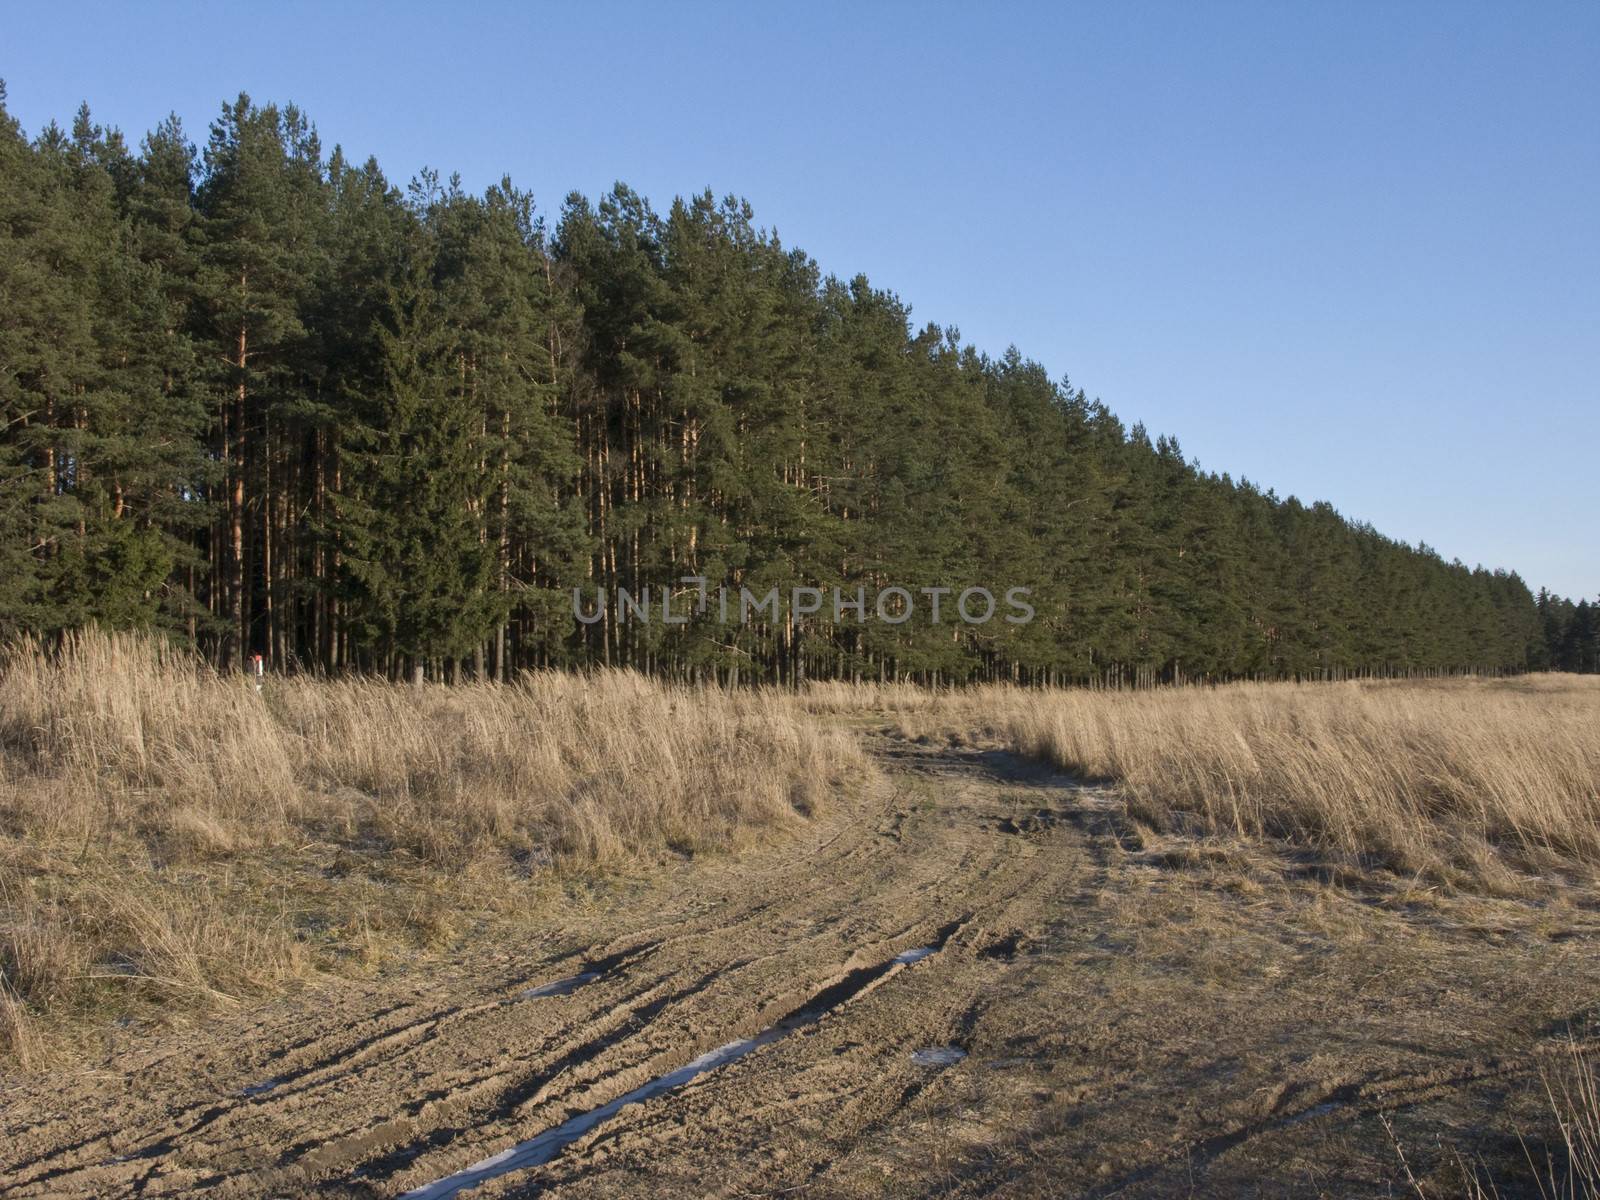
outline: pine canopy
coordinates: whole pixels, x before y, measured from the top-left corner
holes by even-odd
[[[162,628],[228,666],[260,653],[273,668],[505,678],[524,666],[606,664],[731,683],[845,677],[1114,683],[1479,670],[1600,669],[1600,621],[1593,604],[1532,593],[1514,573],[1469,568],[1313,505],[1200,469],[1171,437],[1153,437],[1013,350],[993,359],[963,344],[956,330],[914,325],[908,305],[863,277],[834,279],[758,224],[747,202],[705,194],[675,201],[664,215],[622,184],[597,202],[570,195],[552,225],[508,179],[476,196],[429,172],[402,192],[372,163],[326,154],[306,114],[240,97],[223,107],[200,150],[171,117],[133,149],[85,112],[28,140],[0,92],[0,636],[51,635],[83,625]],[[862,621],[827,604],[738,624],[699,609],[694,579],[759,595],[814,587],[826,595],[943,588],[944,620]],[[1035,620],[971,625],[951,619],[961,589],[1027,587]],[[572,591],[651,596],[654,620],[575,619]],[[660,620],[662,597],[682,621]]]

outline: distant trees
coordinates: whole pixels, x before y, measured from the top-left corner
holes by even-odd
[[[1537,617],[1536,636],[1529,654],[1530,665],[1535,669],[1590,673],[1600,672],[1600,600],[1593,604],[1586,600],[1575,603],[1541,590],[1536,601]]]
[[[131,158],[119,135],[102,130],[81,110],[69,134],[52,124],[30,145],[0,107],[0,367],[0,631],[60,629],[95,619],[113,625],[182,622],[190,611],[180,581],[194,561],[193,539],[208,517],[191,499],[207,473],[204,397],[193,385],[194,354],[185,329],[184,262],[171,262],[163,238],[173,217],[164,207],[164,189],[172,185],[163,130],[151,136],[140,159]]]
[[[1302,502],[1198,469],[1171,438],[1152,438],[1014,351],[989,359],[943,328],[913,326],[906,304],[862,278],[838,280],[758,226],[747,203],[705,194],[676,201],[664,216],[621,184],[597,203],[569,196],[553,229],[509,180],[476,197],[428,172],[402,194],[377,167],[324,152],[305,114],[240,98],[224,106],[200,153],[171,118],[132,151],[81,111],[69,134],[52,125],[30,141],[0,107],[0,634],[55,632],[85,623],[166,628],[228,665],[260,653],[275,667],[503,678],[523,666],[604,663],[687,677],[796,682],[812,676],[1112,683],[1540,667],[1598,669],[1594,607],[1532,594],[1515,574],[1469,569]],[[962,625],[947,594],[942,621],[862,622],[830,600],[888,587],[1032,589],[1033,623]],[[727,624],[701,606],[693,578],[758,594],[820,588],[831,602]],[[572,588],[654,596],[655,620],[573,619]],[[667,593],[683,623],[658,619]]]

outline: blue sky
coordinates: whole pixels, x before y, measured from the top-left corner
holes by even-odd
[[[607,5],[47,5],[0,2],[0,66],[13,112],[30,132],[88,100],[97,118],[136,137],[175,110],[198,142],[225,97],[295,100],[351,156],[374,154],[395,180],[431,164],[478,189],[507,172],[554,214],[569,189],[597,195],[622,178],[664,210],[673,195],[705,189],[748,196],[761,220],[839,275],[863,271],[913,304],[915,319],[959,326],[966,341],[998,354],[1010,343],[1152,431],[1172,433],[1205,466],[1312,500],[1468,563],[1516,568],[1533,586],[1596,598],[1600,583],[1600,4],[1003,4]]]

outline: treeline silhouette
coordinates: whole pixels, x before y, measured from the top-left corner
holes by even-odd
[[[476,196],[428,171],[401,191],[377,167],[325,152],[304,113],[240,98],[226,105],[198,149],[171,117],[132,148],[81,110],[70,131],[51,125],[30,140],[0,106],[0,634],[51,634],[86,625],[164,628],[228,667],[259,653],[272,668],[503,678],[523,666],[605,664],[728,682],[818,677],[1121,683],[1596,667],[1592,610],[1531,592],[1514,573],[1469,568],[1307,503],[1199,469],[1170,437],[1154,439],[1012,350],[996,360],[962,345],[955,330],[911,325],[909,307],[860,276],[839,280],[756,224],[746,202],[695,195],[662,214],[621,184],[597,204],[572,194],[552,227],[509,179]],[[1032,623],[950,621],[863,622],[832,610],[730,623],[694,610],[692,577],[758,594],[812,586],[873,595],[884,587],[1031,588]],[[672,593],[687,622],[574,619],[572,590]]]
[[[1529,667],[1533,669],[1588,673],[1600,673],[1600,614],[1596,605],[1584,600],[1575,603],[1542,590],[1536,600],[1540,619],[1541,637],[1530,654]]]

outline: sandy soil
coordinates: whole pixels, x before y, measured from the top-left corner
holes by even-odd
[[[604,1105],[737,1039],[772,1033],[738,1059],[618,1112],[535,1165],[495,1175],[464,1194],[476,1196],[1283,1195],[1412,1195],[1402,1165],[1447,1194],[1461,1154],[1508,1173],[1524,1155],[1512,1129],[1536,1126],[1539,1066],[1558,1060],[1569,1030],[1588,1037],[1600,980],[1600,917],[1590,899],[1454,899],[1382,879],[1327,880],[1311,864],[1270,848],[1154,840],[1124,825],[1110,796],[986,748],[911,744],[879,731],[867,735],[887,768],[886,784],[780,844],[738,859],[689,864],[573,917],[536,946],[491,945],[432,969],[323,986],[186,1029],[131,1040],[81,1070],[9,1078],[0,1092],[0,1194],[22,1196],[394,1196],[431,1185]]]

